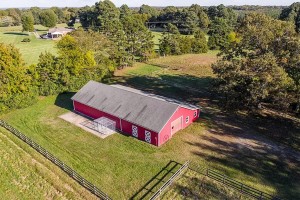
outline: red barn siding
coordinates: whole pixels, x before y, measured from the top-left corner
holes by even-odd
[[[182,116],[182,129],[184,129],[185,128],[198,119],[200,110],[199,109],[195,110],[191,110],[186,108],[181,107],[179,108],[178,108],[176,112],[175,112],[167,123],[159,134],[159,142],[158,146],[162,145],[163,144],[169,140],[172,136],[171,135],[171,123],[175,120]],[[187,116],[189,116],[189,121],[187,124],[185,121]],[[197,113],[196,117],[194,117],[194,114],[196,111]]]
[[[138,139],[144,141],[145,141],[145,131],[149,131],[151,134],[151,144],[158,146],[158,134],[155,132],[132,123],[125,120],[121,120],[117,117],[101,111],[75,101],[73,101],[74,109],[76,111],[81,113],[94,119],[102,117],[106,117],[112,120],[116,121],[116,128],[124,133],[129,135],[132,136],[132,125],[136,126],[138,129]]]
[[[73,101],[74,109],[74,110],[92,118],[95,119],[102,117],[106,117],[116,122],[116,128],[120,130],[120,120],[119,118],[104,112],[98,110],[90,107],[88,106],[75,101]]]
[[[140,126],[134,124],[130,122],[128,122],[124,120],[122,120],[122,131],[125,133],[130,134],[128,135],[135,137],[132,134],[132,125],[136,126],[138,129],[138,139],[144,141],[145,141],[145,131],[149,131],[151,134],[151,144],[158,146],[158,134],[155,132]]]

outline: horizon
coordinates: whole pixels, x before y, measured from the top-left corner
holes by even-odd
[[[133,1],[125,0],[112,0],[113,3],[118,7],[125,4],[132,8],[140,7],[143,3],[144,4],[154,7],[165,7],[170,6],[183,7],[187,7],[193,4],[198,4],[203,7],[212,6],[216,6],[222,4],[226,6],[246,6],[244,5],[253,6],[288,6],[295,2],[288,0],[284,2],[277,0],[273,1],[267,0],[266,1],[252,0],[248,1],[244,0],[204,0],[200,3],[196,0],[186,0],[184,3],[180,0],[172,0],[174,1],[167,0],[162,2],[159,0],[131,0]],[[95,0],[75,0],[71,3],[67,0],[52,0],[51,2],[46,0],[29,0],[25,1],[17,0],[2,0],[0,7],[0,9],[15,8],[24,9],[32,7],[48,8],[53,7],[78,7],[91,6],[100,1]]]

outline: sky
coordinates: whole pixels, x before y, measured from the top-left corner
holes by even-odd
[[[207,6],[223,4],[226,5],[282,5],[286,6],[292,4],[296,0],[112,0],[118,8],[121,4],[126,4],[131,7],[138,7],[144,4],[155,6],[167,6],[171,5],[176,6],[189,6],[192,4],[198,4],[202,6]],[[94,5],[97,0],[0,0],[0,8],[9,8],[11,7],[16,8],[31,7],[35,6],[42,7],[50,7],[54,6],[63,7],[81,7],[87,5]]]

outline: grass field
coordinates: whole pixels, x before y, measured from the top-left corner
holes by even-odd
[[[58,168],[17,138],[5,130],[0,128],[0,173],[1,184],[0,185],[0,193],[1,199],[26,199],[30,200],[33,199],[96,199],[94,195],[91,194],[74,181]]]
[[[0,42],[8,44],[12,44],[19,49],[26,64],[27,65],[33,64],[38,62],[39,55],[43,52],[48,51],[55,54],[56,53],[55,44],[56,42],[51,40],[37,39],[33,34],[29,34],[26,32],[22,32],[22,26],[14,26],[10,27],[0,27]],[[42,34],[47,33],[48,28],[41,25],[35,25],[35,28],[39,34]],[[30,38],[31,42],[27,43],[21,42],[24,38]],[[57,27],[66,27],[66,24],[57,24]],[[79,27],[77,23],[75,27]]]
[[[17,48],[19,49],[23,59],[24,60],[26,65],[28,65],[33,64],[38,62],[39,55],[44,52],[47,51],[55,54],[56,52],[55,45],[55,41],[49,40],[38,39],[32,34],[28,35],[27,33],[17,32],[0,32],[0,42],[2,42],[8,44],[12,44]],[[31,42],[26,43],[22,42],[21,41],[25,38],[30,38]]]
[[[154,44],[154,48],[155,50],[159,50],[159,41],[162,37],[162,33],[160,32],[152,32],[153,36],[154,36],[153,40]]]
[[[148,186],[154,190],[178,167],[177,162],[182,163],[189,160],[198,165],[218,170],[233,178],[240,180],[244,183],[269,193],[277,194],[287,199],[295,199],[300,196],[299,165],[292,151],[282,150],[281,146],[260,135],[266,121],[257,119],[264,123],[253,126],[253,119],[244,114],[239,115],[222,111],[213,104],[214,96],[209,92],[213,77],[208,63],[216,59],[215,52],[204,55],[189,55],[152,60],[151,63],[158,65],[169,65],[165,68],[147,64],[138,64],[134,67],[116,72],[116,77],[106,82],[118,82],[159,94],[180,99],[203,106],[203,113],[199,121],[179,132],[166,144],[159,148],[147,144],[130,137],[120,134],[115,134],[103,140],[96,137],[62,120],[58,116],[73,109],[70,98],[74,93],[69,93],[41,98],[38,103],[28,108],[14,111],[1,117],[47,149],[115,199],[135,198],[147,195]],[[178,195],[182,190],[174,189],[170,196]],[[162,178],[155,178],[162,175]],[[178,184],[184,185],[184,182]]]

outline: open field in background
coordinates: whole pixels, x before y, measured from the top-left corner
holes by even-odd
[[[12,44],[17,48],[19,49],[26,64],[27,65],[33,64],[38,62],[39,55],[44,52],[48,51],[54,54],[56,53],[55,45],[56,41],[41,39],[37,39],[33,33],[28,34],[28,32],[22,32],[22,26],[13,26],[11,27],[0,27],[0,42],[8,44]],[[48,28],[41,25],[34,25],[35,28],[40,35],[48,32]],[[31,42],[26,43],[22,42],[21,41],[25,38],[30,38]],[[57,24],[57,27],[65,27],[68,25],[64,24]],[[76,27],[80,26],[77,23],[75,27]]]
[[[161,41],[159,41],[162,37],[162,33],[160,32],[152,32],[153,36],[154,36],[153,40],[154,44],[154,48],[155,50],[159,50],[159,42]]]
[[[0,32],[0,42],[8,44],[12,44],[17,48],[19,49],[23,59],[26,65],[37,63],[39,58],[39,55],[44,52],[47,51],[55,54],[56,52],[55,45],[55,41],[50,40],[38,39],[31,32],[30,34],[23,32],[25,33],[19,32]],[[30,38],[32,42],[20,42],[25,38]]]
[[[32,149],[29,146],[18,139],[13,135],[2,128],[0,128],[0,173],[1,184],[0,185],[0,193],[1,199],[29,199],[27,200],[36,199],[96,199],[95,196],[83,188],[69,177],[57,167]]]
[[[288,199],[297,199],[300,195],[299,153],[277,143],[270,141],[265,135],[270,131],[275,138],[277,129],[286,133],[284,137],[291,137],[290,140],[296,143],[300,140],[292,139],[298,130],[296,122],[279,118],[274,120],[270,115],[254,117],[245,113],[229,113],[221,110],[217,107],[215,97],[210,91],[211,84],[214,78],[208,65],[208,60],[216,58],[214,53],[199,55],[189,55],[152,60],[151,63],[169,65],[164,69],[154,65],[138,63],[136,66],[116,72],[116,77],[107,80],[108,83],[119,83],[163,95],[194,103],[203,106],[203,112],[199,121],[179,132],[166,144],[159,148],[147,144],[122,134],[115,134],[103,140],[57,117],[73,109],[70,99],[74,93],[69,93],[41,98],[37,104],[27,108],[14,111],[0,117],[34,140],[115,199],[121,199],[142,196],[148,183],[153,184],[154,177],[175,161],[181,163],[189,160],[196,165],[208,167],[219,171],[246,184],[269,193],[273,193]],[[184,191],[177,188],[169,195],[179,195]],[[266,122],[272,119],[272,124]],[[289,140],[281,140],[285,143]],[[162,175],[165,179],[168,175]],[[157,183],[155,187],[163,183]]]

